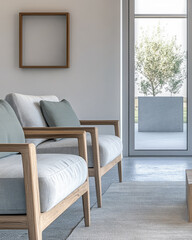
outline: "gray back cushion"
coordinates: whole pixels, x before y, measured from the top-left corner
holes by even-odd
[[[2,100],[0,100],[0,143],[25,143],[25,139],[23,130],[15,114],[15,113],[11,107],[6,101]],[[7,156],[11,154],[16,154],[14,153],[10,153],[0,152],[0,158]]]
[[[6,96],[5,100],[9,103],[14,110],[23,128],[24,127],[47,127],[47,125],[41,112],[40,105],[40,101],[43,100],[59,102],[59,100],[56,96],[52,95],[48,96],[40,96],[26,95],[15,93],[11,93]],[[44,139],[27,139],[26,142],[29,143],[33,143],[36,145],[46,140]]]
[[[80,126],[80,122],[77,116],[68,101],[64,99],[60,102],[41,101],[40,103],[41,109],[47,123],[50,127],[78,127]]]

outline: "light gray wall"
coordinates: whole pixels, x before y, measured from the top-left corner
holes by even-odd
[[[7,93],[14,92],[36,95],[55,94],[61,99],[66,98],[71,102],[80,119],[119,119],[120,115],[120,44],[120,0],[0,0],[0,87],[0,98],[4,98]],[[70,19],[71,23],[70,30],[70,69],[19,69],[19,48],[19,22],[18,13],[24,11],[66,11],[70,13]]]

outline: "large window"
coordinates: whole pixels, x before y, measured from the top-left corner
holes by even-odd
[[[188,98],[187,94],[188,84],[187,78],[188,74],[187,65],[188,55],[187,42],[188,36],[187,27],[188,23],[187,6],[187,0],[132,0],[130,5],[134,10],[134,16],[132,13],[132,24],[130,33],[132,41],[129,49],[135,49],[130,51],[131,56],[130,60],[135,63],[128,69],[135,72],[130,74],[130,81],[133,81],[130,85],[130,95],[133,111],[130,111],[131,124],[130,131],[133,151],[142,150],[187,150],[188,146],[187,138],[188,134],[187,124],[188,120],[187,114]]]

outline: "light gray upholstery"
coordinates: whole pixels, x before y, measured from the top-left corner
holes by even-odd
[[[100,161],[102,167],[104,166],[113,160],[122,153],[122,145],[121,140],[120,138],[113,135],[100,135],[99,138]],[[78,154],[78,147],[77,140],[75,139],[63,139],[59,141],[50,140],[42,143],[37,146],[37,153],[59,153]],[[93,155],[91,141],[90,135],[87,134],[88,155],[88,165],[89,167],[93,167]]]
[[[57,102],[60,100],[55,96],[51,96],[53,95],[47,96],[38,96],[26,95],[15,93],[11,93],[6,96],[5,100],[9,103],[14,110],[23,128],[24,127],[47,127],[47,125],[42,114],[40,107],[40,101],[42,100],[53,101]],[[43,139],[27,139],[26,142],[29,143],[33,143],[37,145],[45,140]]]
[[[25,143],[25,140],[23,131],[21,126],[13,110],[9,104],[5,101],[4,100],[0,100],[0,143]],[[0,158],[3,157],[13,154],[15,153],[8,152],[10,153],[0,152]]]
[[[44,117],[49,127],[80,127],[80,122],[70,103],[67,100],[63,99],[62,101],[58,102],[45,101],[45,100],[40,101],[40,106]]]
[[[45,212],[53,207],[67,196],[77,188],[84,183],[87,177],[87,168],[86,163],[84,159],[78,156],[61,154],[38,154],[37,157],[38,172],[39,180],[40,194],[41,208],[41,212]],[[18,155],[13,155],[0,159],[0,214],[21,214],[26,213],[25,197],[22,164],[21,155],[17,154]]]

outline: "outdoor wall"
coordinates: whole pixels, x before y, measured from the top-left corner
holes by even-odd
[[[0,98],[4,98],[7,93],[14,92],[35,95],[42,95],[53,94],[57,95],[60,99],[65,98],[71,102],[80,119],[120,119],[120,34],[120,0],[32,0],[1,0],[0,5]],[[25,12],[27,11],[50,11],[54,12],[59,11],[65,11],[70,13],[70,69],[19,69],[19,12]]]

